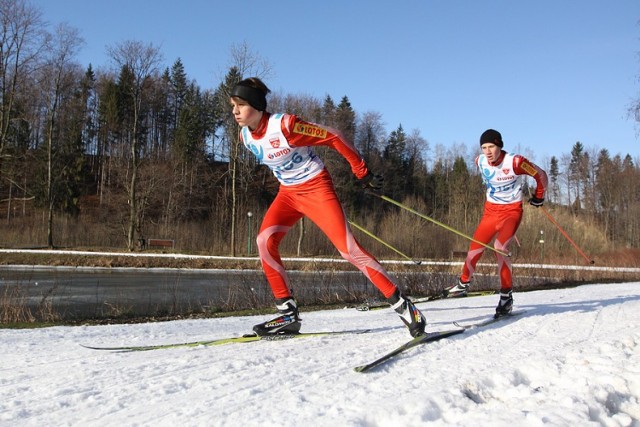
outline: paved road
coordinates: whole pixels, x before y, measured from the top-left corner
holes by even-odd
[[[0,266],[0,297],[15,302],[24,301],[33,309],[38,309],[44,302],[66,317],[89,316],[103,317],[123,313],[142,315],[169,313],[199,312],[217,308],[231,309],[238,308],[249,300],[258,306],[273,300],[261,270],[201,270],[179,269],[98,268],[46,267],[10,267]],[[359,272],[317,272],[309,273],[291,272],[291,279],[295,284],[297,297],[304,298],[318,295],[371,290],[372,287]]]
[[[119,317],[124,315],[135,316],[157,316],[216,311],[227,311],[268,306],[273,303],[273,297],[261,270],[164,269],[19,266],[0,266],[0,308],[26,305],[34,312],[52,310],[64,319]],[[290,277],[294,294],[300,304],[333,302],[337,300],[364,302],[366,298],[378,299],[382,296],[359,271],[314,271],[310,272],[292,271]],[[455,281],[456,277],[448,273],[424,272],[400,273],[396,280],[402,289],[425,294],[425,289],[434,292]],[[531,285],[548,282],[546,278],[518,277],[519,286]],[[478,276],[476,282],[477,289],[489,289],[495,278]]]

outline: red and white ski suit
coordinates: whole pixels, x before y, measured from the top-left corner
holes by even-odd
[[[275,199],[267,211],[261,225],[257,240],[260,259],[267,279],[276,299],[292,297],[290,283],[279,253],[279,244],[286,234],[301,218],[306,216],[320,228],[344,258],[356,267],[388,298],[395,292],[396,286],[376,259],[361,247],[353,236],[329,174],[320,158],[315,155],[312,146],[329,146],[336,150],[348,161],[355,176],[360,180],[367,175],[368,170],[362,157],[353,145],[345,140],[337,131],[315,124],[304,121],[294,115],[282,114],[272,114],[265,112],[259,124],[253,132],[246,126],[241,129],[241,137],[244,144],[257,158],[260,162],[268,166],[281,184]]]
[[[503,252],[509,252],[508,247],[516,232],[522,219],[523,209],[522,205],[523,197],[522,193],[523,177],[527,175],[533,177],[536,182],[535,197],[542,199],[544,197],[548,182],[547,176],[545,171],[521,155],[507,153],[503,150],[495,163],[491,164],[483,153],[474,160],[480,171],[486,187],[486,198],[483,215],[473,235],[473,239],[488,245],[495,236],[494,248]],[[464,282],[469,282],[474,272],[477,263],[486,248],[478,243],[472,242],[469,248],[460,280]],[[510,258],[496,252],[501,289],[510,289],[512,285],[512,271]]]

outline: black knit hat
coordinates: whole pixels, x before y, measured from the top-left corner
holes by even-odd
[[[231,97],[237,97],[243,99],[249,103],[252,107],[259,111],[265,111],[267,106],[266,95],[264,92],[257,88],[243,84],[241,82],[234,86],[230,94]]]
[[[482,133],[480,140],[480,145],[487,143],[492,143],[501,148],[503,148],[503,143],[501,135],[499,132],[493,129],[489,129]]]

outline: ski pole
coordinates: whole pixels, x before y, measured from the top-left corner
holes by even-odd
[[[588,258],[585,254],[569,236],[563,229],[547,211],[543,206],[538,207],[547,217],[558,229],[569,242],[570,242],[580,255],[582,255],[589,264],[593,264],[596,262]]]
[[[506,252],[495,248],[489,245],[477,240],[472,237],[467,235],[436,220],[416,211],[409,207],[386,196],[371,191],[367,191],[368,194],[372,194],[380,198],[420,217],[427,220],[456,234],[504,256],[511,257],[511,253]]]
[[[417,261],[413,259],[399,250],[394,247],[367,230],[353,222],[349,220],[349,224],[373,238],[395,252],[418,265],[420,265],[422,261]]]

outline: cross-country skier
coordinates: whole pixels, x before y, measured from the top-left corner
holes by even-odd
[[[543,206],[548,180],[545,171],[521,155],[509,153],[503,150],[503,142],[501,134],[493,129],[487,129],[480,137],[481,154],[475,160],[486,186],[486,198],[483,215],[473,235],[473,239],[488,245],[495,237],[494,248],[502,252],[496,252],[501,287],[499,304],[496,309],[496,317],[511,313],[513,304],[512,291],[512,271],[510,258],[502,253],[509,253],[508,247],[518,228],[523,214],[523,176],[532,176],[536,182],[535,192],[528,202],[535,207]],[[449,287],[444,291],[450,296],[466,296],[476,265],[484,251],[485,247],[476,242],[471,242],[459,281],[456,285]]]
[[[303,217],[309,218],[323,231],[344,258],[356,267],[376,286],[399,315],[413,337],[423,334],[426,322],[423,315],[408,298],[403,295],[377,260],[358,243],[352,233],[334,188],[332,180],[322,161],[313,151],[313,146],[327,146],[333,148],[348,161],[354,174],[364,187],[376,191],[382,190],[383,176],[371,174],[358,150],[336,130],[305,121],[294,115],[286,114],[272,114],[267,111],[266,96],[270,91],[260,79],[252,77],[241,81],[232,88],[230,99],[234,118],[241,127],[241,138],[243,143],[257,158],[260,162],[268,166],[280,183],[278,194],[266,213],[257,236],[257,245],[262,266],[273,293],[279,315],[275,318],[257,325],[253,329],[259,335],[286,333],[297,333],[301,327],[298,307],[292,295],[289,280],[279,253],[279,244],[289,230]]]

